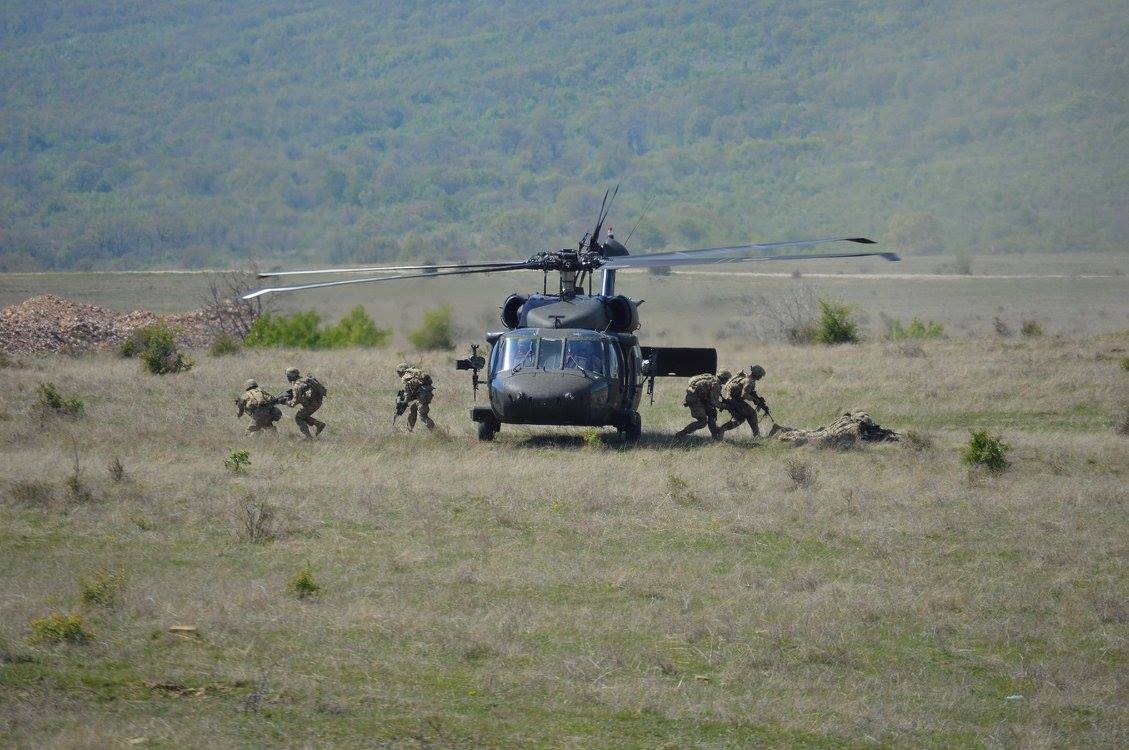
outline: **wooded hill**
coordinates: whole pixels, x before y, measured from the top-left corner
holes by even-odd
[[[249,258],[288,263],[525,256],[537,250],[572,246],[591,225],[605,187],[624,184],[612,218],[622,239],[650,197],[654,204],[630,245],[635,251],[836,233],[867,234],[905,252],[977,253],[1129,248],[1128,17],[1123,3],[1105,2],[743,2],[377,2],[100,2],[9,0],[0,13],[0,270],[218,266]]]

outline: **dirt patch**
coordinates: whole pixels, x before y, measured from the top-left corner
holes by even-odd
[[[215,316],[201,310],[179,315],[160,315],[144,310],[120,313],[92,305],[81,304],[53,294],[46,294],[30,298],[0,311],[0,352],[31,354],[39,353],[97,351],[118,347],[135,329],[164,320],[176,330],[178,344],[188,348],[206,348],[221,330]]]

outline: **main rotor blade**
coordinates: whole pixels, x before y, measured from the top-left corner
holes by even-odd
[[[897,253],[883,252],[855,252],[820,254],[770,255],[761,252],[781,247],[796,247],[844,241],[862,244],[876,244],[871,240],[862,237],[852,238],[834,238],[740,245],[619,257],[612,259],[602,265],[607,268],[655,267],[726,263],[767,260],[794,260],[878,256],[892,261],[901,260]]]
[[[357,279],[350,279],[292,286],[261,289],[243,296],[242,299],[247,300],[271,293],[297,291],[357,284],[391,281],[420,278],[433,278],[439,276],[451,276],[521,270],[531,268],[526,261],[508,266],[472,269],[463,269],[433,273],[408,274]]]
[[[266,278],[286,276],[327,274],[376,272],[380,273],[418,270],[441,269],[479,268],[509,266],[524,262],[519,260],[509,260],[505,261],[489,261],[447,264],[431,264],[381,267],[365,267],[303,270],[293,271],[261,272],[257,274],[258,278]]]

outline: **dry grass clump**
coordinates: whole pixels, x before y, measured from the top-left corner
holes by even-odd
[[[933,437],[927,433],[911,429],[902,434],[901,442],[905,447],[914,452],[922,452],[933,449],[934,443]]]
[[[5,494],[12,504],[33,508],[46,508],[54,505],[56,498],[53,487],[49,483],[37,480],[19,480],[12,484]]]
[[[123,464],[118,457],[115,456],[107,461],[106,468],[111,480],[116,483],[124,481],[128,476]]]
[[[817,472],[815,468],[808,461],[795,457],[790,457],[785,464],[786,475],[792,483],[792,489],[804,489],[809,488],[815,483]]]
[[[253,543],[262,543],[274,539],[276,535],[275,524],[275,509],[267,500],[259,500],[254,493],[247,493],[237,501],[234,513],[238,534],[245,541]]]
[[[665,486],[665,495],[667,499],[680,506],[686,507],[697,506],[703,504],[701,498],[691,490],[688,482],[681,477],[670,472],[667,476]]]
[[[1122,412],[1118,420],[1115,425],[1115,432],[1120,435],[1129,436],[1129,408],[1125,408]]]

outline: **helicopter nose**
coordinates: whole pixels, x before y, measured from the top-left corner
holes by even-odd
[[[583,425],[592,422],[594,413],[607,403],[607,382],[584,377],[581,373],[540,371],[514,374],[495,380],[492,390],[493,405],[504,421],[535,424]]]

